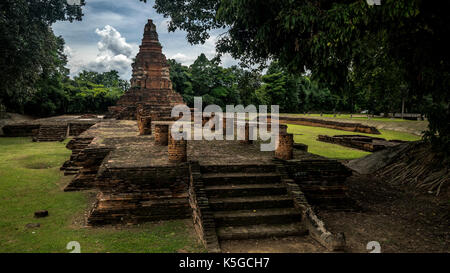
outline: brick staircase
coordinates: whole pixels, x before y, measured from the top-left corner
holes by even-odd
[[[41,125],[35,138],[34,137],[34,141],[39,142],[60,141],[64,140],[67,137],[68,133],[68,127],[66,124],[62,125],[58,125],[52,124],[54,125]]]
[[[78,174],[81,169],[81,165],[77,165],[77,160],[78,156],[84,149],[88,147],[88,145],[92,142],[93,138],[94,137],[76,137],[72,139],[71,139],[66,146],[66,148],[72,151],[72,153],[70,159],[64,163],[60,170],[64,171],[64,175],[74,175]]]
[[[282,182],[281,176],[276,172],[276,165],[229,165],[225,166],[201,166],[202,178],[214,220],[217,234],[219,240],[232,240],[262,238],[291,236],[306,235],[307,231],[301,220],[301,212],[294,207],[293,199],[288,195],[286,186]]]

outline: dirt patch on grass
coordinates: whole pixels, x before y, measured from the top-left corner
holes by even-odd
[[[31,156],[26,156],[18,159],[18,160],[24,168],[31,169],[48,169],[52,168],[59,167],[60,163],[58,160],[47,158],[37,155],[29,155]]]
[[[392,186],[375,177],[367,175],[355,175],[348,180],[349,194],[363,209],[359,212],[334,212],[318,211],[319,216],[332,232],[345,232],[349,252],[369,252],[366,248],[368,242],[375,241],[380,243],[382,252],[449,252],[450,234],[450,197],[448,192],[436,197],[429,195],[420,194],[411,189],[406,189]]]
[[[48,169],[54,167],[50,162],[34,162],[30,163],[24,164],[24,167],[30,169]]]

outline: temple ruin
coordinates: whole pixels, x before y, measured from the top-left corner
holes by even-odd
[[[173,106],[184,103],[181,95],[172,90],[172,83],[170,79],[170,67],[165,57],[162,53],[162,47],[159,42],[156,27],[150,19],[145,27],[141,46],[139,51],[132,66],[132,71],[131,88],[121,97],[116,106],[110,107],[110,113],[105,117],[110,118],[137,120],[136,114],[138,109],[138,105],[146,105],[154,119],[158,120],[170,117],[171,110]]]
[[[82,117],[73,117],[58,128],[56,120],[54,127],[58,140],[69,135],[75,135],[66,146],[73,152],[70,158],[60,169],[66,174],[74,176],[64,191],[98,190],[97,199],[87,218],[87,224],[93,226],[113,224],[136,224],[140,222],[191,218],[198,235],[208,251],[219,252],[221,240],[310,235],[330,250],[342,249],[345,245],[345,237],[328,232],[314,212],[314,208],[350,210],[355,206],[347,196],[345,182],[351,171],[339,162],[308,153],[306,145],[294,144],[292,135],[287,132],[287,125],[280,130],[278,150],[270,152],[260,152],[260,140],[252,141],[248,140],[248,125],[245,139],[241,141],[200,140],[196,141],[176,140],[171,137],[170,128],[175,119],[170,117],[172,106],[184,103],[181,95],[173,91],[169,75],[169,67],[158,40],[155,26],[150,19],[145,27],[141,48],[134,63],[131,87],[103,119],[94,118],[79,124],[72,120],[82,120]],[[49,133],[48,128],[40,124],[33,124],[23,132],[16,131],[17,135],[34,135],[41,139],[39,135]],[[76,132],[63,134],[63,130]],[[14,127],[6,130],[19,130]]]

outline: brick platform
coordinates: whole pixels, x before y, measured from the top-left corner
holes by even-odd
[[[5,137],[33,137],[35,141],[60,141],[70,136],[77,136],[88,129],[95,124],[103,120],[103,117],[94,115],[90,115],[89,117],[85,117],[72,115],[65,115],[61,116],[58,116],[17,123],[5,125],[2,129]]]
[[[332,143],[347,147],[353,148],[365,151],[374,152],[385,149],[386,148],[395,146],[405,142],[397,140],[388,141],[385,139],[359,135],[337,135],[333,136],[319,135],[317,140],[324,142]]]

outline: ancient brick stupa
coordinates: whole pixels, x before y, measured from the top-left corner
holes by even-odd
[[[170,79],[170,67],[165,57],[162,53],[162,47],[159,42],[156,27],[150,19],[145,27],[141,46],[139,51],[132,66],[132,72],[131,87],[119,100],[116,106],[109,108],[108,118],[127,119],[133,120],[136,119],[136,113],[139,105],[144,106],[149,113],[154,117],[162,119],[170,117],[172,107],[179,104],[184,104],[182,96],[172,90],[172,83]]]

